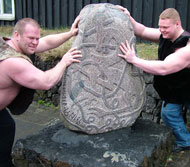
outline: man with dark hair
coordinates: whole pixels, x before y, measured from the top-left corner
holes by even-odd
[[[128,10],[120,6],[118,6],[123,12],[129,16],[133,26],[135,34],[140,38],[154,42],[159,42],[158,55],[158,60],[144,60],[140,58],[136,57],[134,47],[129,45],[128,41],[124,44],[123,42],[120,47],[122,54],[117,55],[123,58],[128,62],[145,71],[154,75],[154,86],[163,101],[161,112],[161,116],[164,123],[173,130],[173,133],[176,139],[176,145],[172,151],[177,152],[184,150],[190,150],[190,134],[187,129],[184,121],[182,111],[184,106],[190,109],[190,43],[190,34],[182,28],[180,17],[178,12],[173,8],[169,8],[163,11],[160,15],[158,24],[159,28],[150,28],[143,25],[135,21],[130,15]]]
[[[77,63],[81,62],[76,58],[80,58],[82,56],[80,51],[75,48],[72,48],[65,54],[57,65],[51,69],[46,71],[42,71],[34,66],[32,63],[31,57],[33,54],[42,52],[58,47],[73,36],[77,34],[78,30],[77,26],[79,21],[79,17],[77,17],[74,22],[69,32],[62,33],[58,34],[54,34],[50,35],[40,38],[40,27],[36,21],[30,18],[25,18],[18,21],[14,28],[13,33],[11,39],[5,38],[0,38],[0,167],[10,167],[14,166],[11,159],[11,152],[14,140],[15,132],[15,123],[11,116],[7,110],[8,107],[12,113],[18,114],[19,110],[26,110],[33,98],[33,92],[28,94],[31,90],[37,89],[46,90],[50,89],[53,86],[61,79],[66,67],[73,63]],[[22,102],[20,94],[25,98],[29,98],[29,102],[26,101]],[[23,103],[21,106],[17,107],[18,102]],[[18,99],[16,103],[14,103],[14,99]],[[25,88],[23,92],[23,87]],[[29,95],[30,97],[26,97]]]

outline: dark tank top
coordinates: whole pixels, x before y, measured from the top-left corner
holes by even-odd
[[[167,102],[168,103],[176,103],[181,104],[186,103],[190,103],[190,69],[186,68],[183,69],[175,73],[164,76],[160,76],[156,75],[154,77],[154,87],[158,93],[161,99]],[[158,56],[159,60],[163,60],[169,55],[175,52],[175,49],[185,47],[190,37],[190,33],[186,31],[185,31],[173,42],[169,41],[171,40],[165,39],[161,36],[163,35],[160,36],[158,52]]]

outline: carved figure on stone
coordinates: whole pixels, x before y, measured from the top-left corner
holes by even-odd
[[[65,126],[71,130],[84,132],[90,134],[102,133],[130,126],[133,124],[140,114],[142,110],[145,100],[145,85],[141,71],[124,60],[117,56],[120,51],[119,47],[121,43],[126,41],[126,38],[132,46],[136,41],[130,20],[123,12],[115,7],[115,5],[105,3],[101,4],[92,4],[88,5],[81,10],[81,18],[79,24],[79,32],[72,46],[76,47],[82,51],[81,63],[69,66],[63,78],[61,90],[60,107],[61,105],[61,114]]]

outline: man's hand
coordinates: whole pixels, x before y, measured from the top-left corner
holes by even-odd
[[[130,17],[130,12],[125,8],[119,5],[117,5],[115,6],[124,12],[124,13]]]
[[[61,62],[63,62],[66,66],[66,67],[73,63],[73,62],[78,63],[81,61],[76,58],[81,58],[82,57],[81,53],[82,52],[76,49],[78,48],[71,48],[62,58]]]
[[[72,36],[73,36],[77,35],[78,31],[78,24],[80,20],[80,16],[77,16],[72,25],[71,28],[70,33],[71,31]]]
[[[120,49],[123,53],[123,56],[122,54],[118,54],[118,56],[124,58],[127,62],[132,63],[133,63],[133,62],[136,57],[135,50],[133,46],[131,48],[130,46],[127,40],[126,39],[126,44],[122,43],[121,42]]]

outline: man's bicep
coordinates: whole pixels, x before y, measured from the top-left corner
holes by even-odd
[[[152,28],[146,27],[145,32],[144,30],[143,35],[144,39],[154,42],[158,42],[161,34],[158,28]]]
[[[53,35],[48,35],[39,39],[39,43],[36,49],[36,53],[41,53],[54,48],[53,46],[52,48],[53,42],[52,44],[52,39],[55,38]]]
[[[10,60],[7,65],[9,66],[8,74],[10,78],[19,84],[26,87],[36,89],[41,81],[43,75],[43,71],[42,71],[38,69],[26,60],[25,60],[21,58],[15,58],[15,60]]]
[[[170,73],[178,72],[179,71],[187,67],[188,67],[190,59],[190,51],[189,54],[186,50],[182,49],[180,50],[179,50],[176,52],[166,57],[165,61],[164,59],[165,65],[168,69],[169,72],[170,70]]]
[[[40,38],[39,41],[39,43],[36,49],[35,53],[39,53],[43,52],[47,50],[46,48],[48,47],[46,46],[47,44],[43,38]]]

